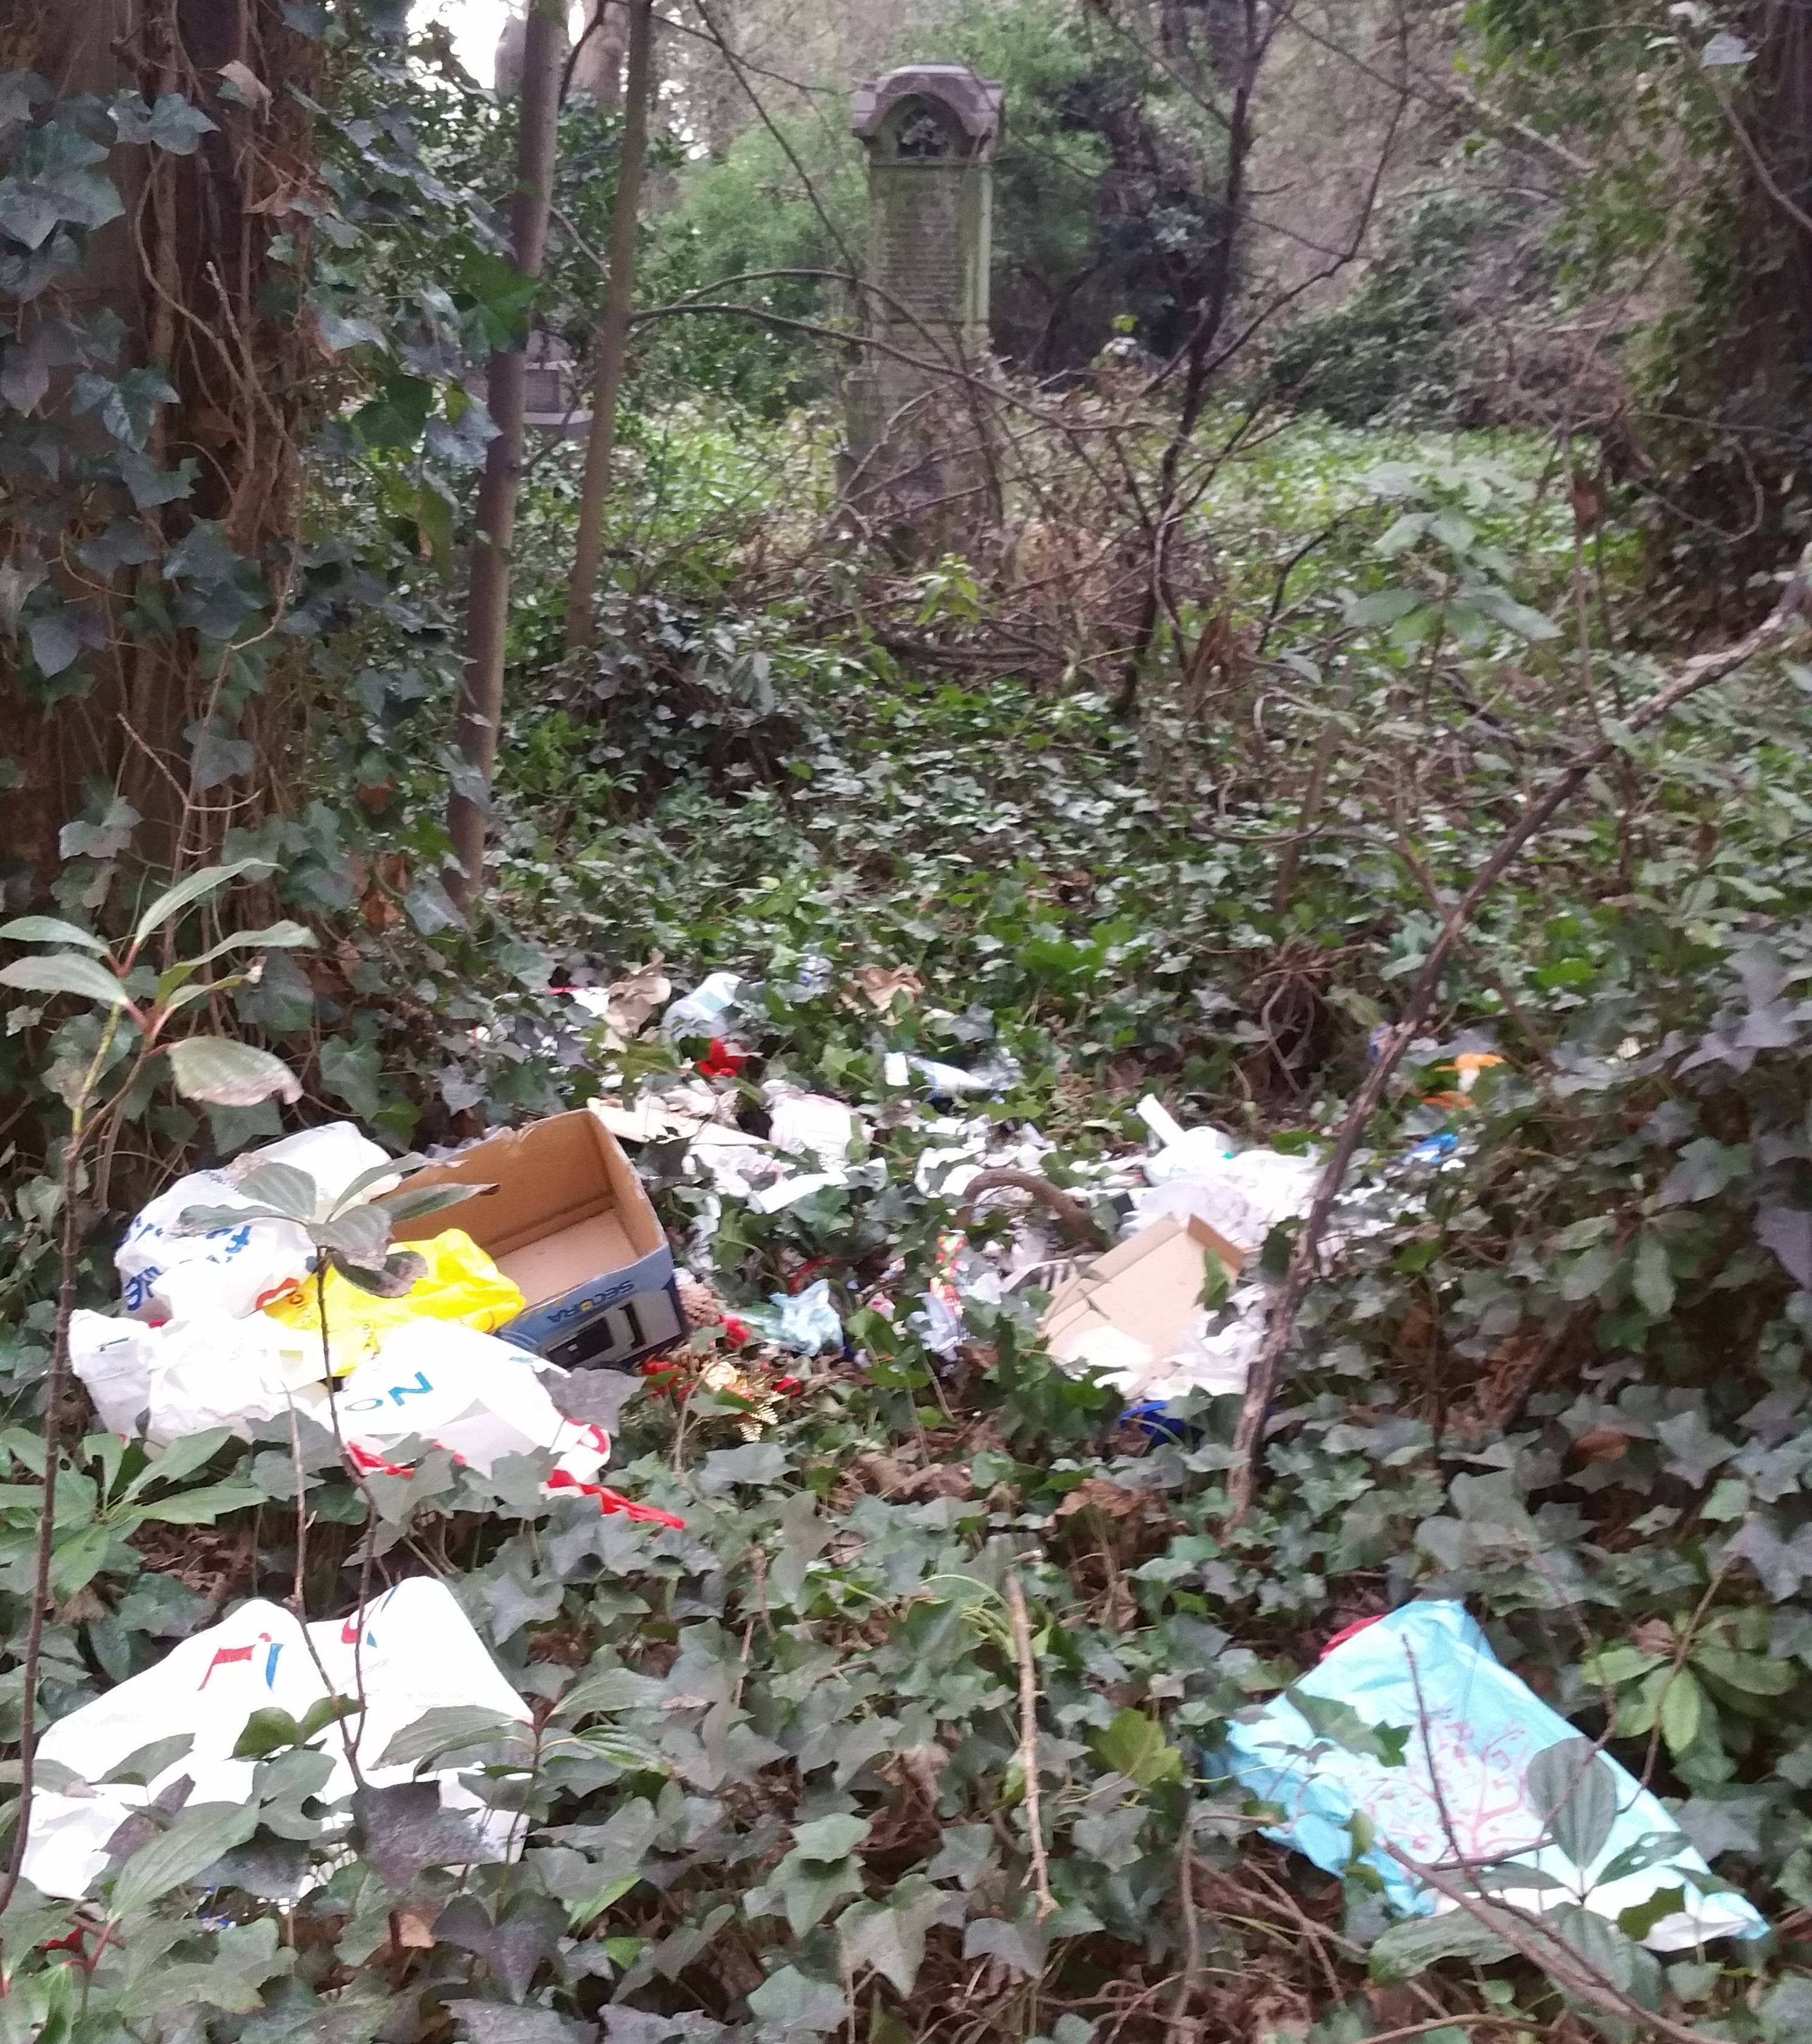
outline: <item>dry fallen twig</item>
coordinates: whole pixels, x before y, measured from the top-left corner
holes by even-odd
[[[1041,1923],[1058,1908],[1049,1885],[1048,1859],[1042,1833],[1037,1760],[1037,1681],[1032,1638],[1023,1593],[1016,1575],[1009,1573],[1004,1580],[1003,1593],[1010,1616],[1018,1673],[1020,1713],[1019,1758],[1025,1785],[1025,1806],[1028,1822],[1033,1882],[1037,1899],[1037,1915]]]

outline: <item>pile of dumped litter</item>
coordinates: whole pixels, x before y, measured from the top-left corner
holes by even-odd
[[[138,1216],[117,1250],[124,1312],[75,1316],[71,1358],[106,1424],[157,1449],[217,1427],[249,1437],[275,1422],[322,1426],[360,1476],[405,1474],[427,1443],[485,1473],[509,1456],[538,1458],[542,1488],[681,1532],[684,1523],[596,1481],[611,1451],[598,1393],[637,1364],[656,1389],[723,1393],[752,1439],[829,1355],[858,1369],[840,1308],[906,1320],[933,1356],[954,1360],[973,1339],[968,1310],[1025,1296],[1056,1361],[1107,1382],[1154,1436],[1179,1423],[1171,1400],[1242,1393],[1271,1307],[1255,1252],[1311,1199],[1318,1162],[1180,1124],[1152,1097],[1137,1103],[1152,1143],[1046,1175],[1054,1144],[998,1102],[1017,1077],[1008,1058],[967,1070],[893,1049],[879,1058],[883,1097],[853,1104],[756,1074],[763,1025],[755,989],[724,973],[679,1000],[656,965],[578,1000],[599,1017],[607,1055],[657,1028],[670,1052],[584,1108],[484,1139],[412,1174],[348,1123],[310,1130],[178,1183]],[[1363,1861],[1399,1911],[1582,1909],[1611,1916],[1658,1950],[1760,1931],[1760,1918],[1711,1876],[1661,1807],[1500,1666],[1459,1606],[1428,1602],[1337,1640],[1319,1667],[1268,1705],[1241,1714],[1206,1769],[1275,1817],[1269,1832],[1333,1872]],[[187,1775],[197,1796],[240,1803],[252,1792],[239,1735],[255,1708],[328,1725],[348,1696],[325,1796],[410,1779],[397,1739],[429,1709],[464,1704],[506,1723],[529,1716],[442,1585],[408,1581],[325,1625],[257,1600],[53,1728],[40,1751],[52,1765],[25,1866],[43,1892],[77,1896],[103,1876],[137,1812]],[[902,1165],[871,1142],[880,1129],[913,1133],[912,1193],[944,1209],[929,1285],[909,1304],[903,1258],[860,1280],[802,1262],[788,1289],[728,1308],[713,1289],[711,1253],[733,1209],[775,1216],[831,1188],[883,1189]],[[521,1827],[476,1800],[455,1768],[430,1777],[460,1837],[446,1863],[514,1856]],[[679,1266],[625,1143],[676,1169],[692,1193],[691,1271]],[[883,1021],[918,991],[908,976],[871,974],[858,989]],[[975,1225],[991,1201],[1029,1194],[1035,1207],[1007,1229]],[[464,1227],[437,1218],[457,1201]]]

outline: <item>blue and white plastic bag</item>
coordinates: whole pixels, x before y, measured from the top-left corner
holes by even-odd
[[[1358,1858],[1379,1876],[1391,1904],[1404,1915],[1428,1915],[1458,1906],[1418,1879],[1387,1846],[1416,1864],[1456,1874],[1510,1860],[1537,1869],[1561,1886],[1500,1889],[1495,1900],[1531,1912],[1575,1902],[1611,1919],[1670,1889],[1680,1892],[1681,1905],[1649,1926],[1641,1942],[1659,1952],[1684,1950],[1717,1938],[1763,1935],[1766,1923],[1741,1895],[1724,1891],[1661,1804],[1605,1753],[1586,1761],[1615,1781],[1615,1816],[1598,1850],[1582,1868],[1556,1842],[1551,1802],[1529,1784],[1529,1764],[1543,1751],[1579,1735],[1495,1658],[1481,1630],[1457,1602],[1429,1600],[1407,1605],[1345,1639],[1294,1687],[1307,1697],[1350,1706],[1363,1726],[1406,1729],[1398,1765],[1388,1764],[1395,1741],[1379,1739],[1381,1754],[1356,1751],[1317,1732],[1286,1692],[1249,1721],[1229,1724],[1223,1763],[1249,1796],[1281,1808],[1286,1820],[1264,1834],[1302,1853],[1328,1873],[1343,1873],[1354,1858],[1352,1819],[1362,1812],[1377,1841]]]

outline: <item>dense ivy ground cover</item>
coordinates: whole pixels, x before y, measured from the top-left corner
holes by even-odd
[[[1797,2038],[1812,2021],[1804,1912],[1812,1909],[1812,1541],[1800,1496],[1812,1446],[1803,1354],[1812,1297],[1812,1105],[1799,1045],[1812,1021],[1812,786],[1794,737],[1809,675],[1750,673],[1625,753],[1487,907],[1429,1038],[1428,1069],[1468,1030],[1504,1053],[1445,1165],[1405,1164],[1405,1143],[1441,1124],[1412,1083],[1368,1136],[1345,1247],[1310,1301],[1252,1516],[1226,1523],[1230,1400],[1157,1445],[1119,1427],[1118,1401],[1041,1358],[1028,1307],[971,1310],[971,1343],[954,1369],[858,1303],[896,1257],[902,1295],[928,1279],[950,1207],[911,1188],[922,1131],[880,1117],[885,1178],[719,1231],[714,1279],[739,1304],[816,1265],[852,1319],[852,1356],[814,1372],[754,1442],[734,1398],[644,1394],[626,1408],[613,1481],[687,1521],[664,1531],[544,1497],[525,1464],[483,1481],[443,1454],[354,1487],[323,1437],[304,1442],[311,1613],[348,1605],[369,1535],[377,1572],[443,1573],[538,1718],[536,1754],[493,1749],[487,1792],[533,1820],[521,1862],[456,1877],[380,1810],[338,1859],[310,1754],[276,1740],[260,1774],[261,1840],[317,1857],[322,1883],[280,1908],[208,1872],[207,1844],[124,1919],[18,1899],[5,1920],[8,2035],[244,2039],[464,2035],[500,2044],[798,2038],[1294,2036],[1568,2032],[1581,2020],[1525,1963],[1392,1961],[1376,1896],[1283,1859],[1209,1773],[1217,1726],[1306,1667],[1337,1626],[1422,1592],[1463,1596],[1520,1673],[1675,1803],[1690,1835],[1778,1927],[1767,1948],[1655,1965],[1616,1940],[1599,1954],[1622,1984],[1709,2035]],[[1328,1128],[1450,897],[1550,766],[1652,682],[1621,621],[1623,592],[1582,568],[1533,450],[1302,429],[1230,472],[1201,514],[1225,556],[1242,659],[1219,702],[1158,701],[1132,732],[1087,686],[1060,693],[895,655],[813,590],[744,616],[710,597],[709,562],[682,555],[656,590],[625,583],[617,632],[576,677],[523,617],[496,910],[460,928],[409,847],[433,797],[399,773],[378,799],[271,826],[286,908],[345,920],[317,956],[274,952],[240,1013],[305,1075],[310,1114],[351,1112],[399,1142],[450,1139],[671,1066],[659,1046],[616,1052],[556,988],[663,955],[680,982],[726,965],[765,982],[757,1070],[875,1101],[885,1048],[1016,1059],[1019,1076],[985,1111],[1056,1138],[1052,1175],[1133,1141],[1137,1089],[1264,1140],[1310,1143]],[[298,1462],[286,1436],[217,1447],[167,1488],[110,1438],[85,1440],[65,1474],[44,1696],[56,1714],[155,1660],[235,1597],[292,1586]],[[24,1624],[54,1201],[23,1174],[8,1192],[7,1623]],[[637,437],[651,530],[679,477],[749,534],[779,509],[745,471],[712,471],[719,430],[681,417]],[[371,727],[321,754],[324,799],[400,728],[394,621],[370,625]],[[962,649],[987,598],[951,562],[910,579],[910,614],[933,653]],[[884,1019],[843,996],[864,965],[913,966],[926,991]],[[1033,1668],[1047,1907],[1033,1866],[1018,1684]],[[278,1126],[275,1108],[216,1111],[202,1142],[230,1150]],[[101,1294],[117,1212],[94,1214],[90,1289]],[[676,1231],[698,1200],[652,1155]],[[827,990],[790,993],[810,955],[833,961]],[[1275,564],[1318,533],[1327,538],[1283,588]],[[153,1116],[152,1147],[198,1132]]]

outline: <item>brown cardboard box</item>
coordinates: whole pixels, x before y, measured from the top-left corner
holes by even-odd
[[[1149,1349],[1154,1359],[1161,1361],[1179,1352],[1195,1330],[1210,1255],[1218,1255],[1232,1282],[1245,1262],[1244,1254],[1206,1223],[1192,1217],[1185,1224],[1172,1218],[1156,1223],[1111,1249],[1057,1291],[1041,1326],[1052,1354],[1063,1360],[1079,1338],[1095,1329],[1107,1326]]]
[[[684,1331],[667,1240],[633,1166],[598,1115],[581,1109],[488,1137],[449,1161],[421,1170],[411,1184],[488,1184],[495,1188],[454,1208],[397,1228],[398,1240],[421,1239],[453,1225],[464,1229],[523,1291],[528,1310],[499,1331],[503,1338],[568,1366],[626,1362],[669,1344]]]

